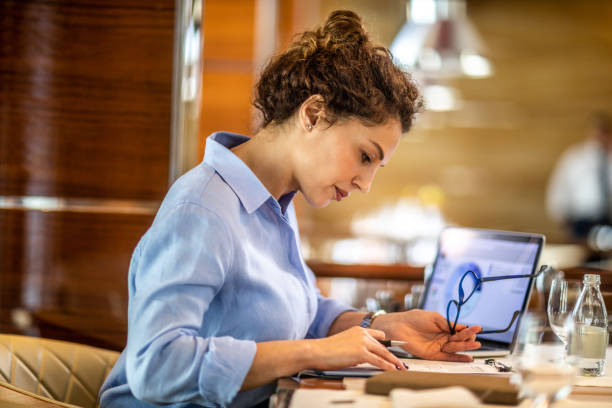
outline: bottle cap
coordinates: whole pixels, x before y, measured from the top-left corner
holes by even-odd
[[[583,279],[584,284],[600,284],[600,275],[596,274],[585,274],[584,277],[584,281]]]

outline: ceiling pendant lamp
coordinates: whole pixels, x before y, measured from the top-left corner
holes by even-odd
[[[492,65],[485,56],[486,48],[477,32],[467,17],[465,0],[411,0],[407,5],[407,21],[402,28],[391,45],[391,51],[397,61],[426,78],[433,79],[461,77],[471,77],[478,78],[492,75]]]

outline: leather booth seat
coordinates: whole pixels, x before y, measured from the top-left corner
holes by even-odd
[[[15,335],[0,334],[0,381],[8,383],[15,387],[46,399],[66,403],[66,406],[75,406],[89,408],[98,407],[98,392],[105,378],[119,356],[117,352],[70,342]]]

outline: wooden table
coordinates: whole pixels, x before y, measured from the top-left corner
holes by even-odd
[[[279,382],[279,393],[287,392],[287,389],[308,388],[330,389],[356,391],[360,394],[364,393],[366,379],[360,378],[353,378],[342,380],[323,380],[322,386],[316,386],[317,379],[301,380],[299,384],[284,381]],[[612,396],[609,392],[603,393],[594,392],[589,394],[577,393],[573,393],[565,400],[559,401],[553,406],[556,408],[583,408],[587,407],[596,408],[612,408]],[[379,396],[378,401],[373,407],[380,408],[392,408],[391,398]],[[530,408],[532,400],[524,399],[517,405],[513,408]],[[478,406],[482,408],[511,408],[513,407],[508,405],[486,404]],[[276,408],[290,408],[290,399],[288,398],[277,405],[270,405]]]
[[[312,378],[302,378],[297,382],[289,378],[282,378],[278,382],[279,395],[286,394],[286,390],[307,389],[321,389],[336,390],[340,391],[347,390],[361,394],[365,393],[365,385],[366,379],[362,378],[346,378],[343,380],[335,380]],[[566,400],[557,402],[554,406],[556,408],[580,408],[592,406],[598,408],[612,408],[612,389],[609,387],[575,387],[574,390]],[[608,347],[607,364],[605,379],[606,383],[612,383],[612,347]],[[381,397],[382,402],[378,403],[377,407],[391,408],[391,400],[387,397]],[[277,405],[276,408],[288,408],[290,403],[289,398],[283,398],[282,403]],[[487,408],[508,408],[511,406],[503,405],[484,404],[480,407]],[[531,401],[526,399],[514,408],[526,408],[530,406]],[[579,382],[585,380],[585,377],[580,377]],[[604,378],[600,378],[596,380],[604,380]],[[587,383],[592,379],[586,379]]]

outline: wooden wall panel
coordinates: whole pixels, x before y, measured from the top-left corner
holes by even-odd
[[[77,0],[65,1],[5,0],[0,3],[0,330],[72,340],[118,349],[125,345],[127,310],[127,275],[131,253],[139,238],[151,223],[157,204],[167,190],[169,158],[175,2],[171,0]]]
[[[0,3],[0,104],[0,195],[51,195],[75,197],[107,197],[137,199],[159,199],[167,188],[167,179],[171,99],[174,2],[167,0],[145,1],[70,1],[48,2],[6,0]]]
[[[213,132],[222,130],[251,135],[253,130],[252,121],[253,112],[251,102],[254,68],[255,0],[240,0],[229,2],[222,0],[207,0],[205,5],[204,18],[203,67],[202,96],[202,103],[200,123],[201,150],[200,157],[202,157],[205,145],[204,140]]]
[[[0,210],[0,223],[3,227],[3,232],[0,236],[1,260],[3,268],[0,274],[0,302],[2,314],[2,331],[18,332],[23,329],[25,333],[49,337],[73,339],[108,348],[122,349],[125,344],[127,329],[127,271],[131,255],[136,243],[152,221],[152,215],[130,215],[4,210]],[[19,318],[15,316],[15,310],[21,310],[33,318],[33,325],[28,328],[18,328]]]
[[[201,121],[203,127],[201,134],[205,139],[211,132],[223,130],[251,135],[251,124],[252,112],[250,104],[252,77],[251,73],[221,72],[212,72],[208,69],[203,76],[203,90]]]
[[[232,1],[216,0],[205,1],[204,22],[204,43],[203,52],[205,63],[214,60],[224,60],[229,62],[244,61],[250,62],[253,57],[253,39],[255,27],[255,0],[236,0]]]

